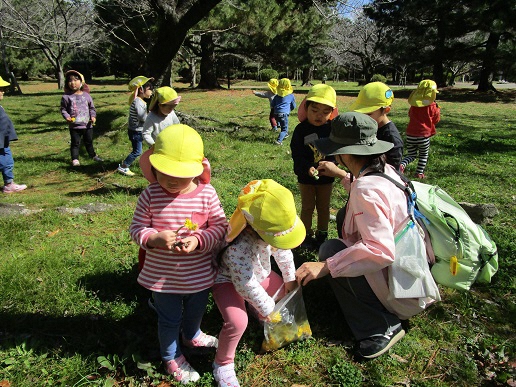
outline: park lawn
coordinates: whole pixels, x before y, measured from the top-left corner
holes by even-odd
[[[137,247],[130,239],[127,231],[138,196],[147,184],[136,164],[133,169],[138,176],[131,178],[116,173],[116,167],[130,150],[126,127],[128,93],[125,81],[104,79],[91,82],[92,96],[98,111],[95,146],[104,163],[97,164],[81,153],[81,168],[70,167],[69,132],[59,112],[61,93],[53,83],[31,82],[21,84],[24,96],[6,96],[1,103],[15,124],[20,140],[12,144],[16,181],[30,185],[23,193],[1,196],[1,204],[23,204],[30,214],[0,218],[2,254],[0,265],[0,379],[14,386],[82,386],[86,385],[163,386],[174,384],[163,373],[157,350],[156,316],[147,306],[148,292],[136,284]],[[458,201],[495,204],[500,212],[485,228],[498,245],[501,265],[491,284],[479,285],[464,293],[441,287],[443,301],[410,320],[411,327],[405,338],[386,355],[369,362],[356,362],[351,355],[352,340],[336,302],[323,280],[304,287],[304,295],[314,338],[271,353],[258,353],[264,333],[257,322],[252,321],[237,351],[237,370],[242,386],[359,386],[452,386],[507,385],[515,370],[516,211],[515,206],[516,121],[515,90],[481,96],[469,90],[444,90],[438,95],[443,117],[432,143],[426,181],[440,185]],[[238,192],[251,179],[273,178],[293,191],[299,207],[300,203],[287,140],[282,147],[274,145],[275,134],[268,130],[268,102],[252,95],[252,88],[265,88],[265,83],[237,82],[231,90],[204,91],[187,89],[185,84],[175,84],[182,99],[178,109],[201,134],[205,142],[205,153],[212,165],[212,180],[229,218],[235,207]],[[408,121],[406,99],[411,90],[394,87],[395,99],[390,116],[402,133]],[[210,372],[213,353],[193,354],[192,363],[203,375],[197,386],[211,386],[215,384]],[[346,112],[359,91],[356,83],[336,83],[339,111]],[[216,336],[222,323],[217,307],[210,301],[202,329]],[[69,214],[61,208],[77,208],[91,203],[101,203],[111,206],[105,212]],[[345,202],[347,194],[336,184],[331,208],[335,213]],[[296,264],[316,259],[314,254],[296,251]],[[299,104],[309,88],[294,84],[296,100]],[[289,121],[291,132],[298,122],[294,113]],[[330,237],[336,237],[335,225],[331,223]],[[406,173],[410,177],[415,168],[411,164]]]

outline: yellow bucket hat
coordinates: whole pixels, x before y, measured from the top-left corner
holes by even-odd
[[[183,124],[174,124],[166,128],[158,134],[154,147],[154,151],[149,157],[149,162],[157,171],[170,176],[184,178],[191,178],[199,176],[203,173],[204,168],[203,164],[204,154],[204,148],[202,139],[198,133],[192,128]]]
[[[293,195],[289,190],[271,179],[253,180],[244,187],[239,194],[237,207],[230,219],[226,241],[231,242],[249,225],[255,230],[264,241],[274,247],[282,249],[291,249],[300,245],[306,237],[306,230],[301,220],[297,215]]]
[[[367,84],[363,87],[354,103],[351,105],[350,110],[366,114],[371,113],[381,108],[387,107],[391,105],[394,99],[394,93],[387,85],[381,82],[372,82]]]
[[[438,93],[436,81],[426,79],[420,82],[416,90],[412,91],[408,99],[409,105],[416,107],[422,107],[427,106],[434,102],[436,98],[436,94]]]
[[[293,89],[291,85],[290,80],[287,78],[282,78],[279,82],[277,88],[277,93],[280,97],[284,97],[289,94],[293,93]]]
[[[155,108],[156,104],[172,103],[177,105],[180,102],[181,98],[174,89],[168,86],[164,86],[156,89],[150,102],[149,107],[149,111],[151,111]]]
[[[277,87],[279,82],[278,81],[276,78],[271,78],[268,82],[268,86],[271,92],[274,92],[272,93],[277,94]]]
[[[334,108],[330,116],[330,121],[338,115],[338,110],[336,107],[336,92],[331,86],[324,84],[317,84],[312,87],[308,92],[305,98],[301,103],[298,109],[298,118],[301,123],[307,118],[306,105],[306,101],[311,101],[329,106]]]
[[[148,82],[154,80],[154,78],[150,78],[143,76],[138,76],[134,78],[129,82],[128,87],[129,91],[131,91],[131,94],[129,98],[129,105],[131,105],[138,93],[138,89],[144,85]]]
[[[133,92],[137,90],[137,89],[141,87],[148,82],[154,80],[154,78],[150,78],[143,76],[138,76],[134,78],[129,82],[128,87],[129,91]]]
[[[10,83],[5,81],[0,75],[0,87],[6,87],[10,85]]]

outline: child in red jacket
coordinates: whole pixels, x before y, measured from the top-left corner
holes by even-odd
[[[430,144],[430,137],[436,134],[435,126],[440,120],[440,108],[435,101],[437,90],[437,86],[435,82],[431,80],[424,80],[419,83],[418,88],[410,94],[408,101],[411,106],[408,113],[410,117],[406,132],[406,137],[407,155],[403,159],[399,168],[403,172],[408,164],[418,158],[418,164],[416,170],[415,177],[421,179],[425,178],[424,172],[428,159]]]

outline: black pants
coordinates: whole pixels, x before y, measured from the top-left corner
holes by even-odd
[[[87,152],[91,158],[95,157],[96,155],[93,145],[93,128],[86,129],[70,129],[70,135],[71,141],[70,148],[71,156],[72,160],[79,158],[79,149],[82,138]]]
[[[373,291],[364,276],[354,277],[341,277],[335,278],[328,276],[331,288],[335,294],[345,318],[356,340],[361,340],[379,334],[385,334],[391,328],[401,323],[400,319],[395,315],[386,310]],[[322,244],[319,251],[319,260],[324,261],[347,247],[340,239],[330,239]]]

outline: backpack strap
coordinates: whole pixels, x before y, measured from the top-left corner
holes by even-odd
[[[409,180],[403,175],[396,171],[402,180],[406,184],[404,185],[395,180],[386,174],[382,172],[373,171],[365,174],[364,176],[380,176],[390,181],[400,189],[405,192],[407,198],[408,210],[409,215],[415,222],[415,218],[425,218],[417,209],[417,196],[414,188],[410,180]]]

